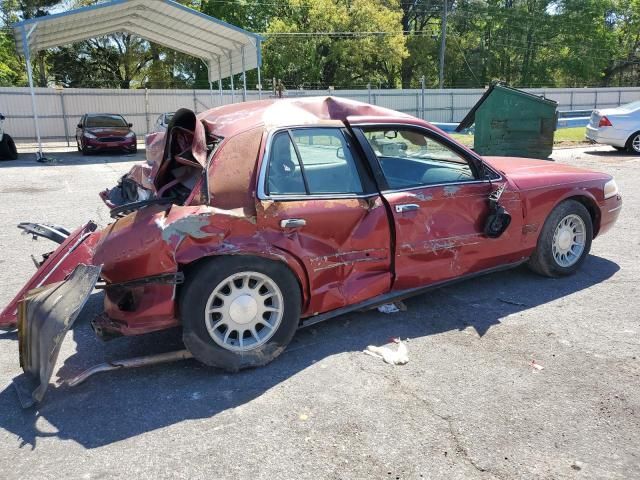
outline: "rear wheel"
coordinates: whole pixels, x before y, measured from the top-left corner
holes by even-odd
[[[567,200],[556,207],[547,218],[539,237],[536,248],[529,261],[530,268],[537,273],[550,277],[556,277],[570,275],[578,269],[589,253],[593,236],[593,227],[591,217],[587,209],[580,203],[574,200]]]
[[[640,131],[631,135],[628,140],[626,145],[626,149],[631,153],[636,155],[640,155]]]
[[[1,143],[0,141],[0,160],[15,160],[18,158],[18,154],[16,146],[14,141],[10,135],[4,133],[3,138]]]
[[[280,263],[256,257],[242,256],[212,258],[187,273],[187,280],[180,294],[180,314],[183,326],[183,337],[185,345],[198,360],[208,365],[232,371],[265,365],[277,357],[285,348],[292,338],[299,324],[301,296],[297,280],[288,268]]]

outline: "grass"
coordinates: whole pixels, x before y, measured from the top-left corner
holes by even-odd
[[[560,144],[564,145],[579,144],[587,143],[585,139],[585,127],[574,127],[559,129],[555,132],[554,139],[554,144],[556,145]],[[472,134],[459,134],[455,133],[450,135],[457,141],[469,147],[473,147],[474,137]]]

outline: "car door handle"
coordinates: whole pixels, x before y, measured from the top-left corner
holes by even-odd
[[[287,219],[281,220],[280,225],[281,228],[295,228],[302,227],[306,225],[306,220],[298,218],[294,218],[290,219]]]
[[[419,205],[415,204],[404,204],[402,205],[397,205],[396,204],[395,209],[397,213],[401,213],[418,210],[419,209]]]

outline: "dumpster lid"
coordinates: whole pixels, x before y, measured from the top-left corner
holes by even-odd
[[[477,110],[493,91],[496,87],[516,93],[519,95],[535,98],[536,100],[549,103],[551,105],[557,105],[557,102],[542,97],[528,92],[511,87],[500,81],[494,81],[487,90],[486,90],[478,101],[471,109],[459,124],[455,131],[459,132],[472,126],[475,121],[475,114]]]

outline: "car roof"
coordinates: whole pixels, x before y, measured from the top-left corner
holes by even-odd
[[[229,137],[250,129],[260,126],[267,128],[322,124],[339,126],[343,124],[347,117],[360,116],[367,116],[401,120],[416,119],[409,115],[385,108],[343,98],[325,96],[323,97],[311,97],[263,100],[239,103],[213,108],[198,115],[198,119],[204,123],[209,133],[222,137]]]
[[[124,115],[117,113],[96,112],[90,112],[92,113],[88,113],[84,114],[88,117],[95,116],[119,116],[123,118],[124,118]]]

